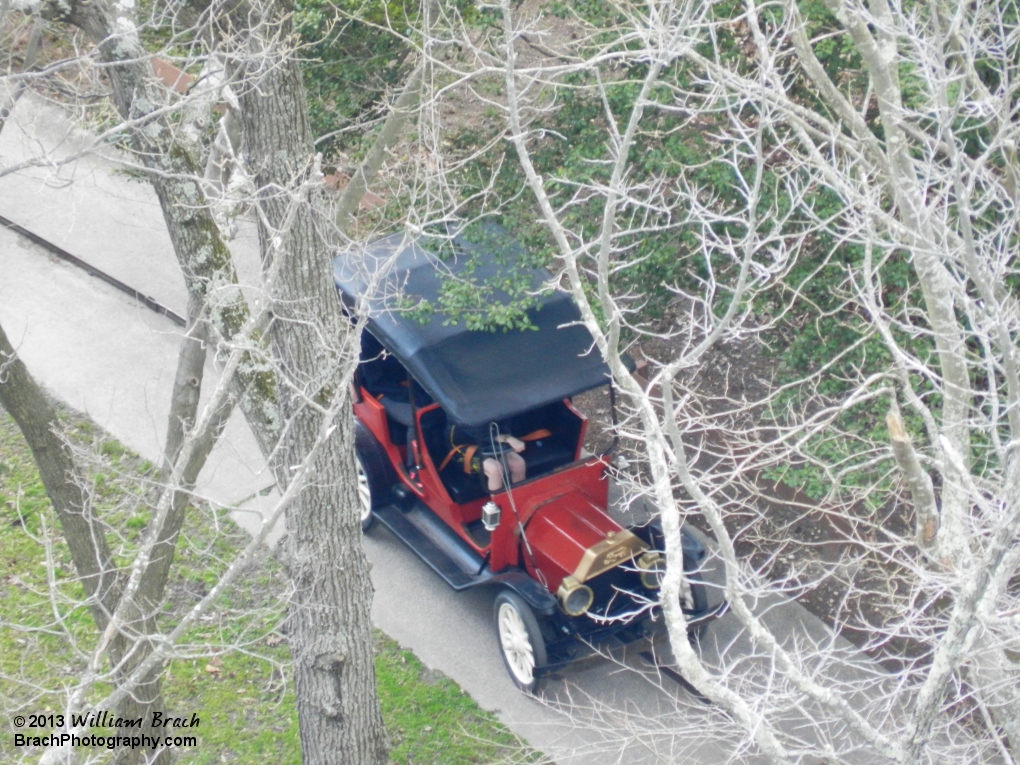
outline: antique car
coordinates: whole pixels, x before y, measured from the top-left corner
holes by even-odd
[[[583,449],[588,421],[571,401],[575,396],[610,383],[610,376],[570,296],[560,291],[538,291],[550,278],[547,272],[517,265],[522,249],[497,227],[486,226],[481,236],[455,236],[433,246],[396,235],[335,259],[334,280],[348,314],[366,317],[354,395],[358,476],[364,530],[378,522],[390,530],[456,591],[483,586],[495,589],[494,618],[499,647],[512,680],[522,689],[533,692],[544,674],[571,661],[582,646],[612,635],[624,641],[642,636],[645,621],[655,613],[664,562],[660,525],[624,528],[607,513],[609,453],[589,454]],[[470,283],[484,291],[487,304],[501,307],[511,299],[501,286],[513,280],[518,290],[534,289],[526,328],[490,331],[469,328],[471,321],[462,316],[454,322],[441,308],[451,285]],[[693,629],[702,627],[722,609],[709,607],[699,571],[706,549],[686,530],[683,535],[685,580],[683,608]],[[516,451],[503,443],[512,434],[523,447],[524,479],[512,484],[507,462]],[[495,492],[479,463],[495,459],[503,475]],[[482,433],[473,444],[460,444],[458,431]]]

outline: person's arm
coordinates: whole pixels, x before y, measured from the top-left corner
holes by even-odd
[[[525,449],[525,443],[511,435],[500,434],[497,440],[501,443],[505,443],[511,447],[516,453],[522,453]]]

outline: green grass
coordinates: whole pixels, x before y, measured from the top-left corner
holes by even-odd
[[[168,714],[201,716],[197,732],[199,747],[179,751],[179,762],[201,765],[226,762],[300,764],[299,736],[288,645],[277,629],[284,617],[287,583],[280,567],[267,551],[251,564],[237,583],[178,646],[183,656],[170,662],[164,674],[164,702]],[[39,480],[31,455],[11,419],[0,409],[0,703],[8,721],[16,714],[62,712],[67,688],[78,678],[97,638],[89,612],[78,602],[81,592],[55,516]],[[540,762],[542,757],[527,748],[447,677],[428,669],[386,635],[376,633],[376,676],[394,763],[452,765],[498,762]],[[75,422],[68,432],[80,450],[100,514],[111,523],[111,537],[118,560],[127,564],[147,521],[145,477],[154,469],[90,424]],[[226,517],[206,507],[191,507],[183,531],[162,617],[164,627],[173,623],[210,589],[248,537]],[[0,736],[0,762],[37,761],[39,752],[13,748],[13,735]],[[55,587],[48,586],[46,558],[48,548],[53,567]],[[113,761],[107,752],[89,751],[103,762]],[[101,685],[93,690],[93,700],[110,689]],[[21,731],[40,735],[47,731]]]

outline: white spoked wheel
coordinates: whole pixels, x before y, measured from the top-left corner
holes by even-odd
[[[503,592],[497,596],[494,607],[494,613],[501,652],[506,666],[511,677],[517,686],[528,693],[534,693],[538,686],[538,670],[547,664],[546,646],[537,621],[530,607],[518,596],[511,592]]]
[[[706,586],[699,571],[685,572],[681,597],[681,607],[686,613],[702,615],[708,610]],[[696,647],[700,641],[702,633],[707,625],[704,620],[688,628],[688,641]]]
[[[365,470],[360,455],[356,459],[357,490],[360,509],[360,518],[362,531],[366,532],[374,525],[375,519],[372,509],[373,504],[371,487],[369,481],[368,475]]]

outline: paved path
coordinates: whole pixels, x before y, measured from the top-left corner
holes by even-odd
[[[491,621],[491,591],[453,592],[386,531],[379,528],[365,540],[376,591],[373,613],[375,624],[420,657],[425,664],[448,675],[528,742],[555,755],[560,762],[597,763],[687,762],[714,763],[726,761],[720,744],[707,736],[696,742],[664,734],[650,747],[632,742],[622,714],[600,715],[599,707],[623,709],[640,718],[681,713],[687,722],[709,721],[705,711],[671,680],[657,690],[640,671],[624,671],[605,660],[583,662],[549,684],[552,692],[569,695],[589,710],[570,718],[513,690],[501,663]],[[170,320],[0,227],[0,320],[33,374],[57,397],[87,414],[133,450],[149,459],[158,460],[166,426],[166,413],[179,344],[179,331]],[[151,187],[126,175],[109,148],[59,169],[30,169],[0,178],[0,214],[151,296],[178,313],[185,314],[184,285]],[[201,478],[198,492],[213,502],[238,509],[233,516],[249,529],[260,521],[260,506],[273,498],[249,499],[273,482],[244,420],[235,414]],[[0,169],[46,150],[62,157],[87,145],[91,137],[69,130],[59,109],[26,95],[0,138]],[[252,224],[243,222],[232,246],[242,280],[254,285],[258,267],[257,245]],[[795,605],[787,604],[775,612],[777,622],[825,636],[824,628]],[[721,644],[740,645],[734,621],[726,618],[715,627],[714,636]],[[632,669],[645,667],[639,657],[619,655]]]

